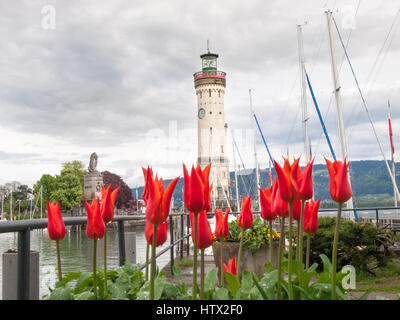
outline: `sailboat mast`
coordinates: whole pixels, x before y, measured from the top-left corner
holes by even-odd
[[[254,128],[254,157],[256,172],[256,183],[257,189],[258,205],[258,209],[261,210],[260,203],[260,192],[259,187],[260,189],[259,178],[259,173],[257,156],[256,147],[256,128]],[[251,114],[254,118],[254,111],[252,103],[252,99],[251,90],[253,89],[249,89],[249,93],[250,105]]]
[[[309,162],[310,156],[310,142],[308,132],[308,127],[307,123],[309,119],[307,107],[306,90],[305,62],[304,53],[303,39],[302,30],[302,25],[297,25],[298,44],[299,54],[300,80],[301,78],[301,95],[302,117],[303,128],[304,142],[304,147],[305,163]]]
[[[328,10],[326,12],[329,40],[331,56],[332,74],[333,78],[335,98],[337,110],[339,131],[339,139],[340,137],[342,156],[343,160],[348,158],[347,141],[345,131],[343,116],[342,107],[342,103],[340,91],[341,87],[340,87],[338,71],[336,63],[336,58],[334,48],[333,38],[332,31],[332,12]],[[353,200],[351,197],[347,202],[347,209],[353,209]],[[350,185],[351,185],[350,172],[348,175]],[[352,216],[350,213],[349,215],[351,218]]]
[[[235,183],[236,201],[237,209],[238,213],[240,211],[240,207],[238,185],[237,167],[236,160],[234,144],[235,142],[234,137],[233,130],[231,130],[232,140],[232,145],[233,161],[235,176]]]
[[[389,135],[391,147],[391,155],[392,167],[392,171],[393,177],[396,177],[395,170],[394,151],[393,136],[391,122],[390,102],[388,99],[388,119],[389,131]],[[396,207],[398,206],[398,202],[396,190],[396,180],[393,186],[394,192],[394,206]],[[396,216],[398,216],[398,211],[396,208]]]

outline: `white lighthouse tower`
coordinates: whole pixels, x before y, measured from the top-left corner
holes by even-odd
[[[198,123],[198,162],[202,168],[211,163],[210,181],[213,185],[211,196],[211,204],[213,208],[224,208],[228,207],[232,197],[230,185],[229,164],[226,147],[226,134],[227,124],[225,123],[224,100],[226,81],[226,73],[217,70],[217,62],[218,54],[208,52],[200,56],[202,60],[202,71],[194,73],[194,85],[197,97]]]

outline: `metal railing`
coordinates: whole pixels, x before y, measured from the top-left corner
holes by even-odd
[[[18,232],[17,259],[18,270],[17,271],[17,300],[29,300],[29,285],[30,263],[29,252],[30,254],[30,231],[36,229],[43,229],[47,228],[48,223],[47,219],[32,219],[28,220],[8,221],[0,222],[0,233]],[[190,246],[189,245],[189,227],[190,225],[189,214],[185,213],[173,213],[169,215],[170,241],[170,245],[158,253],[157,257],[170,250],[170,267],[172,272],[174,264],[174,248],[179,242],[181,246],[180,255],[181,259],[183,259],[184,240],[187,239],[187,255],[189,255]],[[125,234],[124,221],[142,220],[146,217],[143,215],[127,215],[125,216],[115,216],[113,220],[118,223],[119,262],[120,267],[124,264],[126,259],[125,252]],[[63,218],[65,226],[84,225],[87,223],[87,216],[79,217],[67,217]],[[180,239],[174,239],[173,233],[174,229],[174,217],[181,217],[180,233]],[[187,233],[184,235],[184,217],[187,216]],[[142,263],[139,268],[141,269],[145,268],[146,263]]]
[[[43,229],[47,228],[48,219],[33,219],[29,220],[7,221],[0,222],[0,233],[18,232],[18,255],[17,262],[18,266],[17,275],[17,300],[25,300],[29,299],[29,285],[30,263],[29,255],[30,251],[30,231],[36,229]],[[170,250],[170,270],[172,274],[174,263],[174,249],[176,245],[180,244],[180,259],[183,259],[184,252],[184,241],[187,240],[187,257],[190,253],[190,219],[188,213],[170,213],[169,218],[170,243],[167,247],[157,253],[157,258]],[[125,234],[124,221],[142,220],[145,219],[145,215],[125,215],[114,217],[113,221],[118,223],[119,260],[119,265],[122,266],[125,262]],[[384,220],[379,218],[379,212],[387,210],[400,210],[400,207],[373,207],[369,208],[354,208],[359,212],[364,211],[375,212],[376,225],[380,226],[379,220]],[[63,218],[65,226],[84,225],[87,223],[87,216],[81,216],[79,217],[67,217]],[[180,238],[174,239],[175,216],[180,218]],[[336,210],[335,208],[319,209],[319,212],[332,212]],[[255,218],[260,215],[260,211],[253,211]],[[138,268],[142,269],[146,267],[146,263],[142,263]],[[186,234],[184,231],[184,220],[186,216]],[[215,215],[212,213],[207,213],[209,218]],[[352,211],[355,209],[345,209],[344,207],[343,211]],[[240,212],[232,212],[233,215],[238,215]],[[400,219],[392,219],[397,220],[400,224]]]

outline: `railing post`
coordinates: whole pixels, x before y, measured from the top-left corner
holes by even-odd
[[[180,234],[182,241],[181,239],[180,247],[181,251],[180,249],[180,258],[182,261],[183,257],[184,240],[184,238],[183,240],[184,232],[184,225],[183,221],[184,217],[183,215],[180,216],[181,228],[181,236]]]
[[[119,220],[118,223],[118,228],[119,246],[119,264],[120,266],[124,265],[126,259],[125,252],[125,237],[124,226],[124,222],[123,220]]]
[[[174,258],[174,245],[173,247],[174,239],[173,234],[174,234],[173,230],[174,226],[173,219],[172,215],[169,216],[170,224],[170,242],[171,246],[170,251],[170,268],[171,274],[173,274]]]
[[[187,256],[191,255],[190,254],[190,236],[188,236],[187,239]],[[190,218],[190,217],[188,213],[187,218],[187,235],[189,235]]]
[[[18,232],[18,265],[17,288],[17,300],[29,300],[29,285],[30,263],[30,230],[26,228],[26,230]]]
[[[379,216],[378,209],[374,210],[376,211],[376,225],[378,228]]]

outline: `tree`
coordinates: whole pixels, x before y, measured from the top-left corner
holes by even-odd
[[[71,161],[73,162],[66,162],[62,164],[62,168],[61,172],[65,171],[63,170],[70,171],[75,175],[77,176],[81,184],[81,185],[83,189],[84,183],[84,177],[87,173],[87,171],[83,162],[76,160]]]
[[[103,173],[102,171],[103,179],[103,183],[106,188],[111,184],[111,190],[113,190],[119,186],[120,186],[116,200],[115,206],[120,209],[122,208],[126,208],[130,207],[130,203],[133,201],[132,192],[130,188],[123,180],[119,175],[112,173],[108,171],[104,171]]]
[[[55,177],[48,174],[43,174],[41,178],[34,184],[33,189],[34,198],[37,199],[40,197],[40,188],[43,187],[42,196],[43,194],[43,199],[45,202],[47,198],[50,201],[55,199],[51,197],[51,195],[56,189],[57,191],[57,180]]]
[[[56,183],[57,187],[56,190],[52,191],[49,198],[50,199],[58,200],[60,204],[61,209],[65,209],[70,210],[81,202],[83,194],[83,189],[79,179],[74,171],[70,169],[62,169],[61,174],[56,176]]]

